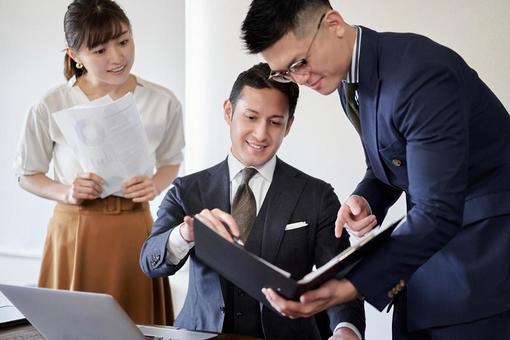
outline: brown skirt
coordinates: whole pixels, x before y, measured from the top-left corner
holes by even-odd
[[[136,324],[155,324],[168,325],[173,322],[173,313],[170,289],[167,278],[151,279],[145,276],[139,267],[139,256],[142,244],[149,234],[153,220],[147,203],[134,203],[130,200],[112,196],[102,199],[86,201],[80,206],[57,204],[49,224],[42,260],[39,281],[40,287],[104,293],[112,295]]]

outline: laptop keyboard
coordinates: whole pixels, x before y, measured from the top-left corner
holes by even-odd
[[[44,340],[44,338],[40,333],[35,330],[28,330],[20,332],[16,332],[12,334],[6,334],[1,336],[1,340]]]

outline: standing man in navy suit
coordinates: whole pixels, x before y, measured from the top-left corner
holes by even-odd
[[[404,191],[407,199],[407,218],[386,244],[369,256],[344,279],[328,281],[322,288],[304,295],[299,303],[285,300],[269,289],[265,294],[273,305],[284,314],[292,317],[309,316],[317,311],[361,296],[378,309],[394,304],[393,333],[395,339],[510,339],[510,116],[499,100],[459,55],[423,36],[404,33],[379,33],[365,27],[348,25],[327,0],[253,0],[242,27],[243,40],[251,53],[261,53],[272,69],[270,79],[308,86],[324,96],[338,90],[344,110],[360,135],[366,156],[367,170],[363,179],[339,211],[336,226],[337,236],[345,225],[355,234],[361,235],[383,220],[388,209]]]
[[[177,179],[160,206],[151,234],[144,244],[140,260],[143,271],[152,278],[175,274],[189,260],[189,288],[183,308],[174,324],[188,329],[239,334],[274,339],[319,339],[327,333],[335,332],[339,339],[357,340],[363,337],[365,325],[363,303],[359,300],[328,308],[329,324],[325,313],[321,318],[289,319],[263,306],[198,260],[194,253],[193,215],[200,214],[210,227],[230,238],[221,221],[229,224],[233,234],[239,235],[239,230],[230,213],[236,191],[241,185],[245,168],[256,174],[248,182],[256,204],[255,221],[245,241],[245,248],[297,277],[301,277],[311,271],[314,265],[320,266],[350,245],[346,231],[339,239],[334,237],[336,214],[340,204],[331,186],[288,165],[275,156],[292,124],[299,91],[295,83],[284,84],[269,80],[270,66],[261,63],[240,74],[234,84],[229,99],[224,102],[224,118],[230,129],[231,151],[226,160],[206,170]]]

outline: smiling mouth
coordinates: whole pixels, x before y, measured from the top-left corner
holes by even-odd
[[[108,72],[115,73],[119,73],[123,71],[125,69],[126,65],[122,65],[122,66],[109,70],[108,71]]]
[[[251,143],[247,141],[246,143],[252,148],[258,151],[261,151],[267,147],[266,145],[257,144]]]
[[[313,83],[308,85],[308,87],[309,87],[315,90],[319,87],[318,86],[320,83],[322,79],[323,78],[320,78]]]

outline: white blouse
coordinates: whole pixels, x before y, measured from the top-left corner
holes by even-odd
[[[61,110],[90,102],[87,97],[78,86],[73,86],[76,78],[71,78],[69,82],[49,91],[38,104],[32,107],[29,112],[22,133],[17,154],[14,165],[16,177],[48,172],[51,160],[53,161],[54,179],[61,183],[70,185],[78,174],[84,172],[74,154],[61,133],[53,118],[52,114]],[[184,142],[183,117],[180,103],[176,97],[170,90],[137,77],[137,85],[133,93],[142,122],[147,134],[150,149],[155,169],[167,165],[176,165],[182,163]]]

